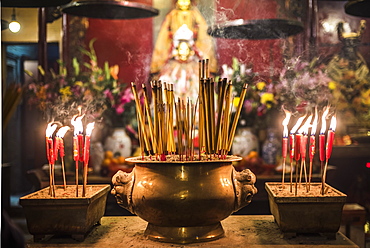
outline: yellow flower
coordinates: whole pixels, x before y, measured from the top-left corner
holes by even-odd
[[[240,97],[234,97],[233,104],[236,108],[238,106],[240,101]]]
[[[81,81],[77,81],[76,80],[75,85],[82,87],[83,87],[83,82]]]
[[[61,93],[62,99],[63,101],[68,100],[69,96],[73,95],[72,94],[71,89],[70,91],[70,86],[66,86],[66,87],[59,89],[60,95]]]
[[[261,91],[265,88],[266,84],[265,82],[260,82],[256,83],[256,86],[259,91]]]
[[[46,90],[44,86],[41,86],[38,92],[36,92],[36,96],[37,98],[43,100],[41,99],[46,99]]]
[[[261,101],[261,103],[266,105],[269,108],[273,107],[272,106],[271,102],[272,104],[274,101],[274,95],[271,93],[265,93],[261,95],[260,103]]]
[[[328,84],[328,88],[331,90],[335,90],[337,86],[336,87],[336,82],[334,81],[330,81]]]
[[[118,79],[119,67],[118,65],[113,65],[115,66],[110,67],[110,73],[112,77],[116,80]]]
[[[370,105],[370,89],[369,89],[365,91],[363,91],[362,90],[361,95],[362,99],[361,102],[365,105]]]

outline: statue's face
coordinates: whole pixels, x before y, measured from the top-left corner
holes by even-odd
[[[178,8],[181,10],[189,10],[191,2],[190,0],[178,0],[177,3]]]
[[[185,42],[180,42],[178,46],[178,53],[179,59],[185,61],[189,58],[190,54],[190,50],[189,45]]]

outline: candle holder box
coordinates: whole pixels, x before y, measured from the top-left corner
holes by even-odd
[[[100,220],[103,216],[105,212],[107,196],[111,186],[109,185],[87,185],[87,190],[86,197],[81,197],[82,185],[79,185],[79,197],[72,195],[58,195],[57,193],[55,198],[48,195],[50,186],[20,198],[20,205],[23,207],[27,223],[29,233],[33,235],[35,242],[39,242],[47,235],[71,235],[74,240],[83,241],[86,235],[96,224],[100,224]],[[66,192],[75,192],[76,186],[68,184]],[[62,186],[55,186],[59,191],[64,190]]]
[[[282,190],[282,183],[266,182],[265,184],[265,188],[268,194],[270,210],[277,224],[284,235],[285,238],[290,238],[300,234],[320,234],[330,239],[335,239],[336,232],[339,230],[341,221],[343,207],[346,201],[346,195],[327,184],[325,187],[332,194],[312,194],[294,195],[295,188],[293,183],[293,193],[285,195],[281,193],[276,193]],[[321,188],[321,183],[311,183],[311,187]],[[290,183],[285,183],[284,190],[290,191]],[[305,183],[302,183],[301,187],[305,187]]]

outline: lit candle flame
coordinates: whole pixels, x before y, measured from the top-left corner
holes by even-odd
[[[95,122],[91,122],[93,123],[89,123],[86,128],[86,134],[87,136],[91,136],[91,134],[94,128]]]
[[[316,133],[317,125],[318,121],[318,117],[317,108],[315,110],[315,117],[311,126],[312,126],[311,132],[311,136],[312,135],[314,136]]]
[[[310,115],[302,126],[298,131],[298,133],[304,133],[302,134],[307,135],[308,133],[308,128],[309,130],[311,120],[313,116],[311,115]]]
[[[329,129],[333,131],[335,131],[337,123],[336,118],[336,116],[333,116],[331,120],[330,126]]]
[[[74,135],[77,135],[83,133],[83,129],[82,118],[85,116],[83,115],[74,115],[71,120],[71,123],[74,127]]]
[[[290,111],[284,109],[285,114],[286,116],[282,123],[283,127],[284,127],[283,132],[283,137],[288,137],[288,127],[287,127],[289,123],[289,121],[291,117],[291,112],[288,112]]]
[[[64,126],[62,127],[58,130],[58,131],[56,135],[58,138],[63,138],[66,133],[70,128],[69,126]]]
[[[320,129],[320,134],[324,134],[326,130],[326,116],[328,115],[329,111],[329,107],[326,107],[324,112],[322,116],[322,121],[321,119],[322,123],[321,130]]]
[[[300,117],[297,121],[293,128],[292,128],[290,133],[292,134],[296,133],[296,132],[301,125],[306,116],[305,114],[304,116]]]
[[[80,116],[82,115],[82,107],[80,104],[77,108]]]
[[[51,138],[57,127],[57,124],[48,123],[48,125],[46,129],[46,137],[47,137]]]

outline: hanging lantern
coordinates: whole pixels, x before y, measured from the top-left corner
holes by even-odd
[[[143,4],[129,1],[119,0],[75,0],[70,3],[62,7],[62,11],[65,13],[77,16],[93,18],[108,19],[127,19],[146,18],[156,16],[160,13],[158,10],[148,5]]]
[[[345,13],[349,14],[350,15],[361,17],[370,17],[370,0],[349,0],[345,5]]]
[[[239,1],[239,3],[232,7],[234,11],[230,11],[226,6],[225,11],[221,8],[214,25],[208,28],[208,34],[216,38],[237,39],[251,39],[255,40],[272,39],[279,39],[298,34],[304,30],[304,26],[301,20],[304,10],[303,6],[295,1],[285,0],[265,0],[257,3],[256,1],[249,0],[245,1]],[[230,16],[229,12],[234,14]]]
[[[209,35],[219,38],[236,39],[276,39],[285,38],[292,35],[295,35],[303,31],[303,24],[299,21],[279,19],[270,19],[248,20],[240,19],[228,22],[224,24],[209,28],[208,31]]]
[[[2,0],[1,2],[2,7],[14,7],[29,8],[48,7],[54,7],[64,5],[72,1],[70,0]]]

